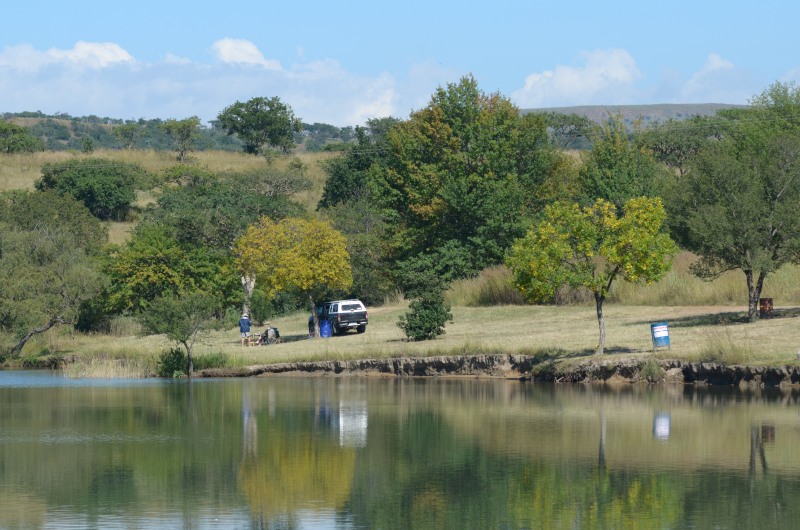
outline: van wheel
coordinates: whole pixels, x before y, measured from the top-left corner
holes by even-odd
[[[366,325],[364,324],[357,326],[357,333],[362,334],[360,333],[364,333],[366,329]]]

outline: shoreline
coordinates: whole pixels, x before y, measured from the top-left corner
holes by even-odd
[[[512,379],[541,382],[578,383],[663,383],[713,385],[717,386],[776,387],[800,385],[800,366],[769,366],[727,365],[711,362],[690,362],[678,360],[661,360],[630,357],[609,359],[591,358],[566,366],[556,361],[535,356],[504,354],[500,355],[409,357],[378,359],[297,362],[256,365],[234,369],[205,369],[194,372],[194,377],[316,376],[320,377],[355,376],[414,377],[459,377]]]

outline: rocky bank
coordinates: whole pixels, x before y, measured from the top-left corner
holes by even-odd
[[[487,377],[551,382],[665,382],[715,385],[780,386],[800,384],[800,366],[727,366],[722,364],[634,358],[597,358],[593,357],[579,362],[564,363],[526,355],[478,355],[473,356],[405,357],[401,358],[283,363],[253,366],[235,370],[207,369],[194,373],[199,377],[239,377],[277,375],[333,376],[444,377]]]

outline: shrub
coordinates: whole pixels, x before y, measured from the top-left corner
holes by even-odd
[[[111,330],[111,315],[106,311],[104,298],[96,297],[91,299],[83,301],[80,306],[75,324],[75,330],[82,333],[99,332],[109,333]]]
[[[445,303],[442,291],[429,291],[423,293],[416,299],[412,301],[409,307],[409,312],[401,316],[397,324],[409,339],[416,341],[432,339],[444,333],[444,327],[447,321],[453,320],[449,305]]]
[[[649,358],[640,365],[638,372],[638,380],[645,380],[649,382],[656,382],[663,379],[664,371],[658,362],[658,361],[652,358]]]
[[[157,373],[160,377],[173,378],[183,377],[185,374],[184,369],[187,364],[187,357],[185,351],[181,348],[177,347],[162,353],[157,364]]]
[[[135,199],[135,183],[143,171],[136,165],[96,158],[76,159],[56,164],[45,164],[42,169],[42,177],[36,184],[36,188],[41,191],[52,189],[72,196],[83,203],[94,216],[102,220],[123,220]]]

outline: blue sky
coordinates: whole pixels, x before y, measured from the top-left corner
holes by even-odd
[[[500,92],[522,108],[599,104],[714,103],[743,104],[772,83],[800,80],[797,23],[800,4],[767,0],[757,3],[677,0],[667,4],[607,0],[603,2],[547,1],[406,1],[386,4],[375,1],[288,1],[190,2],[165,0],[122,3],[76,0],[72,2],[30,0],[7,5],[0,35],[0,112],[40,111],[132,119],[200,117],[204,122],[214,118],[225,106],[257,96],[281,97],[302,121],[358,126],[373,117],[407,117],[410,111],[424,107],[435,89],[472,73],[485,92]]]

